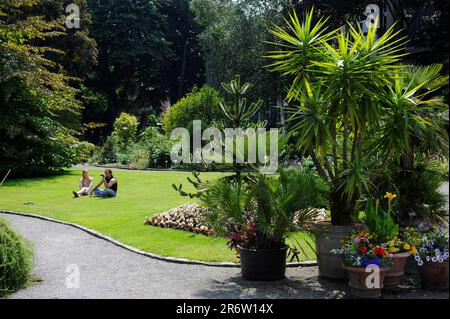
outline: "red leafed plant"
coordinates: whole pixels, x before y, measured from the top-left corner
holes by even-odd
[[[229,233],[224,237],[228,239],[227,246],[231,249],[236,249],[237,251],[237,246],[245,247],[249,246],[252,247],[256,240],[256,234],[255,230],[256,222],[254,221],[247,221],[246,227],[242,227],[235,225],[229,225]]]

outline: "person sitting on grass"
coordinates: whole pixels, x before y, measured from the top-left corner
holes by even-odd
[[[93,177],[90,177],[87,169],[84,169],[82,172],[82,176],[80,179],[80,189],[78,192],[74,191],[72,192],[75,198],[82,196],[89,195],[93,182]]]
[[[118,184],[117,180],[113,175],[111,169],[105,169],[104,174],[100,175],[102,176],[102,181],[98,184],[89,192],[91,196],[94,192],[96,196],[101,197],[115,197],[117,194]],[[99,189],[99,187],[103,184],[105,188],[106,189]]]

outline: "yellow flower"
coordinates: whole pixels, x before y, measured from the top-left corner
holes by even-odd
[[[387,193],[384,196],[384,198],[387,198],[389,202],[390,202],[397,197],[397,195],[389,192],[385,192]]]
[[[409,250],[411,249],[411,246],[407,243],[406,242],[403,246],[404,249],[408,251]]]
[[[412,246],[410,252],[411,256],[412,255],[416,254],[417,251],[415,246]]]
[[[394,247],[390,247],[389,250],[390,253],[394,253],[398,252],[398,249]]]

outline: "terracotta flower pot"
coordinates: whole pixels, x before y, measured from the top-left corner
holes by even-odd
[[[396,289],[401,280],[404,274],[404,270],[408,256],[409,258],[411,253],[407,252],[402,253],[394,254],[392,258],[393,263],[390,269],[386,272],[384,280],[384,289]]]
[[[449,289],[449,264],[448,260],[442,263],[436,262],[424,262],[423,266],[419,266],[419,272],[421,279],[422,288],[427,289]]]
[[[360,267],[347,267],[342,264],[342,267],[347,273],[349,281],[349,285],[351,289],[351,293],[352,297],[356,298],[367,299],[376,299],[381,297],[385,275],[388,269],[384,268],[379,268],[379,282],[375,282],[376,286],[374,287],[368,287],[367,282],[368,276],[372,276],[375,274],[372,272],[366,272],[366,268]]]

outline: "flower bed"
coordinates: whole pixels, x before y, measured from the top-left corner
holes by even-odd
[[[206,235],[212,235],[214,231],[207,226],[204,218],[208,211],[209,210],[197,204],[184,204],[184,205],[174,208],[166,212],[160,213],[150,218],[145,220],[144,224],[149,225],[167,228],[173,228]]]

